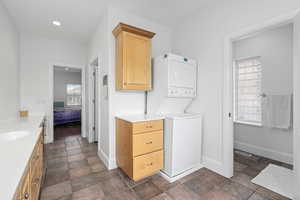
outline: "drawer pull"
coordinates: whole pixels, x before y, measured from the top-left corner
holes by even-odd
[[[147,164],[147,166],[152,166],[153,165],[152,161],[151,163]]]
[[[29,194],[26,192],[24,195],[24,199],[27,199],[25,200],[29,199]]]
[[[39,156],[37,156],[36,155],[35,160],[38,160],[39,158]]]
[[[149,125],[151,126],[146,126],[146,128],[153,128],[153,126]]]
[[[151,141],[149,142],[145,143],[147,144],[152,144],[154,142]]]
[[[34,184],[38,184],[40,180],[39,178],[35,178],[34,183]]]

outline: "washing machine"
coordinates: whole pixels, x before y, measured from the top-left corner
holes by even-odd
[[[202,128],[201,126],[202,122],[202,118],[200,114],[184,113],[182,114],[167,114],[164,123],[164,167],[162,171],[164,173],[171,179],[184,173],[190,170],[197,169],[201,167],[202,155]]]

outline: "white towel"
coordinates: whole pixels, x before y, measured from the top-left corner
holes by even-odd
[[[263,125],[267,127],[274,128],[289,129],[291,126],[291,114],[292,102],[291,95],[269,95],[264,99],[263,104]]]

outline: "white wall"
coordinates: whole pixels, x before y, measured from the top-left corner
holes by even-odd
[[[53,93],[54,101],[57,101],[64,102],[64,103],[66,107],[66,99],[67,98],[66,91],[66,85],[69,84],[81,84],[81,72],[77,72],[58,70],[54,70],[54,82]]]
[[[67,65],[70,67],[85,67],[87,58],[87,49],[85,45],[72,41],[60,40],[53,40],[33,35],[29,35],[22,32],[20,42],[20,60],[21,64],[20,87],[21,106],[29,110],[29,113],[45,113],[49,119],[47,135],[45,139],[46,142],[51,142],[53,139],[53,131],[51,114],[53,106],[53,100],[49,91],[54,87],[50,85],[50,75],[53,75],[50,69],[51,65],[55,65],[62,66]],[[85,136],[85,113],[83,113],[82,135]]]
[[[262,68],[262,92],[268,94],[293,94],[293,67],[292,63],[293,45],[293,25],[289,24],[275,29],[269,30],[249,38],[237,41],[233,43],[233,59],[239,59],[251,57],[261,56]],[[292,155],[293,149],[293,131],[291,130],[273,129],[236,123],[234,124],[235,144],[235,148],[284,162],[293,163]]]
[[[108,26],[109,40],[109,86],[110,100],[109,111],[110,109],[109,122],[110,144],[109,153],[110,163],[114,163],[111,165],[115,165],[115,134],[115,118],[117,115],[128,114],[133,114],[137,113],[140,114],[144,113],[144,92],[124,92],[116,91],[115,86],[115,38],[112,33],[112,31],[120,22],[141,28],[157,33],[152,40],[152,57],[155,57],[165,53],[171,51],[171,29],[167,27],[154,22],[121,10],[110,7],[109,12],[109,22]]]
[[[204,138],[203,150],[204,156],[204,164],[208,167],[224,175],[225,171],[223,152],[224,152],[222,140],[227,135],[222,135],[222,109],[224,54],[224,39],[233,33],[238,32],[250,26],[255,26],[271,19],[295,10],[300,9],[300,1],[296,0],[266,0],[262,1],[258,0],[247,1],[229,0],[227,1],[220,1],[216,4],[212,6],[208,6],[199,10],[194,14],[177,23],[174,29],[173,48],[175,53],[179,53],[186,56],[197,59],[199,63],[198,92],[199,96],[190,108],[190,111],[203,113],[204,118],[203,122]]]
[[[101,157],[110,168],[116,167],[115,154],[115,119],[116,115],[142,113],[144,112],[144,92],[121,92],[115,90],[115,39],[111,31],[121,22],[149,30],[155,32],[156,34],[152,41],[152,56],[155,57],[171,50],[171,32],[170,28],[161,25],[125,11],[113,7],[109,7],[105,16],[103,16],[98,28],[94,35],[94,36],[89,45],[89,63],[99,55],[100,59],[100,74],[108,73],[109,103],[104,101],[105,105],[104,106],[108,105],[107,115],[104,120],[105,124],[108,123],[108,126],[101,130],[100,135],[100,147],[99,151]],[[103,72],[102,70],[101,66],[103,66]]]
[[[21,52],[20,50],[21,58],[21,73],[20,77],[21,93],[21,106],[25,108],[29,109],[29,111],[35,113],[42,112],[46,112],[49,105],[48,104],[49,95],[50,91],[49,78],[50,64],[64,64],[78,66],[86,66],[86,49],[85,45],[74,43],[75,42],[52,40],[32,35],[22,34],[21,37]]]
[[[5,8],[0,1],[0,86],[0,120],[10,118],[16,117],[19,109],[19,37],[18,32],[14,23]]]
[[[108,67],[109,69],[108,60],[108,40],[109,36],[108,29],[108,17],[107,10],[100,20],[98,26],[91,39],[89,43],[88,50],[88,56],[87,75],[89,80],[88,85],[89,89],[87,89],[89,98],[87,105],[90,111],[89,116],[88,123],[90,124],[87,131],[90,133],[93,133],[92,127],[92,123],[93,106],[91,102],[93,98],[92,95],[93,95],[92,88],[92,68],[91,64],[98,58],[98,63],[99,67],[97,73],[96,94],[99,98],[96,106],[97,108],[96,117],[97,123],[96,127],[96,131],[98,134],[98,149],[105,158],[102,158],[108,161],[109,143],[109,100],[103,97],[103,90],[102,79],[105,74],[108,74]]]

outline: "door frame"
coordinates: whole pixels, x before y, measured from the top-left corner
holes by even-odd
[[[49,81],[49,92],[48,111],[48,125],[47,132],[45,140],[46,143],[53,143],[54,139],[54,123],[53,106],[54,96],[53,92],[54,86],[54,68],[55,66],[60,67],[66,67],[78,69],[81,69],[81,75],[82,95],[82,100],[81,121],[81,136],[85,138],[86,136],[86,108],[85,104],[86,100],[85,89],[86,84],[85,75],[85,66],[79,66],[70,64],[58,63],[51,63],[49,66],[49,77],[48,75]]]
[[[233,114],[233,102],[234,98],[233,77],[233,72],[232,43],[236,40],[242,38],[243,36],[263,31],[272,27],[275,27],[290,23],[294,24],[293,19],[299,14],[299,10],[296,10],[289,13],[277,17],[259,24],[252,26],[231,34],[225,37],[224,42],[224,58],[223,79],[223,85],[222,92],[223,90],[222,119],[222,132],[221,136],[222,146],[223,175],[229,178],[233,176],[234,159],[233,158],[234,150],[234,145]],[[300,152],[296,155],[297,152],[293,152],[293,156],[300,156]],[[294,137],[295,135],[295,129],[294,131]],[[294,89],[296,86],[294,84]],[[231,113],[231,116],[228,114]],[[293,68],[295,67],[293,64]]]
[[[89,92],[88,99],[88,110],[89,112],[88,133],[87,135],[89,143],[95,142],[95,134],[97,134],[97,141],[100,141],[101,121],[101,115],[100,108],[101,110],[100,103],[100,79],[99,81],[100,75],[100,63],[99,56],[92,60],[88,66],[87,74],[88,80],[88,94]],[[94,85],[94,81],[92,77],[93,77],[94,68],[95,66],[95,81],[96,85]],[[91,94],[94,94],[95,100],[95,107],[93,104],[93,95]],[[95,131],[93,131],[93,126],[95,126]],[[94,112],[92,109],[94,109],[95,108]],[[97,63],[97,65],[94,64]],[[95,94],[93,93],[96,92]],[[100,144],[99,142],[98,145]]]

